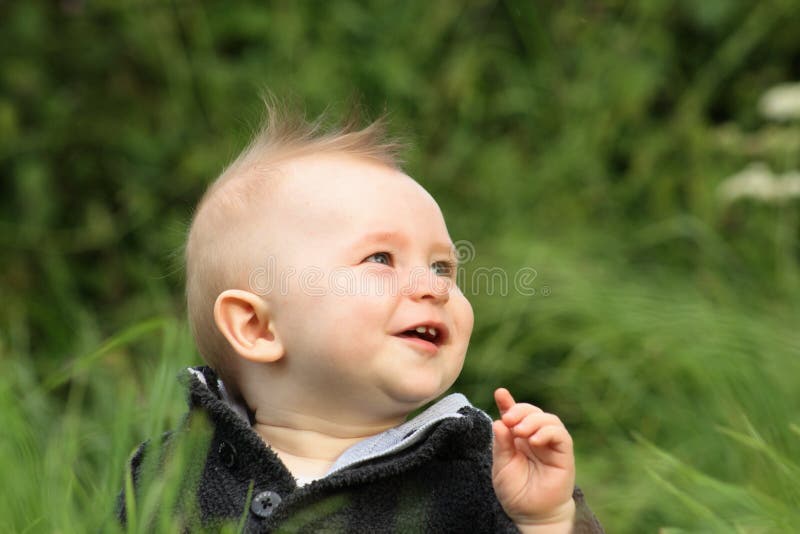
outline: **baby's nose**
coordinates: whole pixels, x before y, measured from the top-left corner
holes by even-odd
[[[450,278],[438,275],[429,268],[423,267],[418,267],[411,270],[409,274],[408,284],[404,292],[413,299],[418,300],[429,299],[444,302],[448,301],[453,281]]]

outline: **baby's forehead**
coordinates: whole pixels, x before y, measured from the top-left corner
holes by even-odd
[[[347,195],[376,187],[385,187],[403,182],[410,182],[421,188],[416,182],[401,171],[380,162],[346,154],[326,154],[322,153],[304,156],[287,161],[277,168],[277,174],[282,178],[278,186],[290,195],[305,192],[312,194],[321,193],[329,195],[338,191],[345,191]],[[393,181],[393,184],[384,183],[388,180]]]
[[[440,215],[438,204],[422,186],[403,172],[379,162],[346,155],[331,154],[299,158],[286,163],[279,171],[280,181],[276,188],[274,202],[296,218],[316,218],[329,217],[341,219],[345,222],[363,217],[380,216],[387,211],[411,215],[422,210],[434,211]]]

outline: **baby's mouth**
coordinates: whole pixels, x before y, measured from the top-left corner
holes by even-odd
[[[434,344],[437,348],[445,342],[447,334],[446,328],[442,325],[422,324],[403,331],[397,334],[398,337],[409,338],[416,338]]]

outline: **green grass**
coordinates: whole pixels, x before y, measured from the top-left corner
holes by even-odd
[[[2,440],[2,459],[3,484],[7,491],[2,503],[1,530],[9,532],[79,532],[102,531],[112,528],[117,496],[124,483],[124,467],[138,442],[147,437],[158,436],[165,428],[175,426],[181,414],[182,393],[174,387],[176,371],[189,362],[190,351],[187,337],[174,320],[160,319],[136,325],[114,337],[97,350],[69,362],[66,369],[37,380],[31,365],[6,344],[7,370],[0,379],[0,399],[2,426],[8,437]],[[142,377],[135,376],[137,369],[126,360],[127,348],[143,342],[144,337],[158,340],[162,349],[146,362],[138,362]]]

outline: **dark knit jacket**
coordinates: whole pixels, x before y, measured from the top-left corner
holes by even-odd
[[[204,413],[210,423],[210,445],[204,458],[194,505],[201,524],[208,528],[227,520],[236,524],[245,516],[244,532],[389,532],[474,533],[519,532],[504,512],[494,492],[491,478],[492,456],[492,432],[490,419],[479,410],[467,406],[458,411],[464,416],[441,421],[418,442],[391,455],[356,464],[300,487],[282,462],[240,415],[233,411],[218,389],[216,377],[208,367],[202,367],[206,385],[193,375],[188,377],[190,413],[185,425],[193,425],[194,414]],[[584,502],[582,493],[576,488],[574,495],[577,508],[575,534],[603,533],[603,529]],[[137,451],[131,461],[134,486],[138,486],[144,458],[149,450],[146,442]],[[120,497],[120,520],[125,521],[124,496]]]

